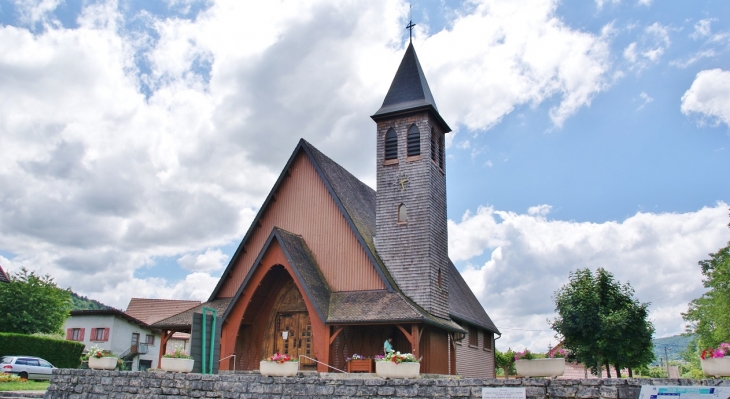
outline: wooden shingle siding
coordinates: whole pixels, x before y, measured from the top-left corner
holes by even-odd
[[[415,302],[433,315],[444,318],[449,318],[448,291],[449,283],[447,278],[448,248],[446,206],[446,181],[444,175],[428,156],[407,157],[408,129],[415,125],[422,132],[431,132],[433,127],[438,134],[442,134],[427,112],[422,112],[378,122],[377,175],[376,248],[379,255],[403,292]],[[398,134],[398,164],[385,164],[384,153],[385,134],[392,129]],[[420,154],[430,154],[432,141],[429,134],[420,134]],[[408,223],[398,223],[398,207],[402,203],[408,208]],[[443,278],[439,286],[439,269]]]
[[[456,362],[457,374],[469,378],[495,378],[494,352],[491,350],[484,350],[485,339],[489,340],[493,340],[493,334],[480,329],[478,329],[478,340],[479,344],[476,347],[469,345],[469,336],[464,338],[461,345],[456,345],[457,358]]]
[[[217,297],[233,297],[262,248],[273,228],[278,227],[301,236],[312,251],[321,270],[332,291],[375,290],[385,288],[377,272],[370,262],[367,256],[309,159],[301,152],[290,168],[290,176],[284,180],[276,196],[276,201],[271,203],[260,221],[261,225],[247,242],[245,246],[246,253],[240,258],[229,278],[219,293]]]

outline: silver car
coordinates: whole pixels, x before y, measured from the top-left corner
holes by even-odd
[[[23,378],[31,380],[49,380],[51,376],[52,370],[56,368],[50,363],[42,358],[29,356],[3,356],[0,360],[0,372],[5,373],[10,373],[15,374]]]

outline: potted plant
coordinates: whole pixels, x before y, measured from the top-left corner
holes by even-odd
[[[391,351],[385,356],[378,356],[375,363],[377,375],[384,378],[418,378],[420,371],[420,359],[409,353],[402,354],[399,352]]]
[[[547,358],[538,358],[527,349],[525,351],[516,353],[515,358],[515,367],[517,375],[521,377],[555,377],[563,375],[565,370],[565,353],[562,349],[557,351],[552,351]]]
[[[724,342],[719,345],[719,348],[709,348],[702,351],[701,356],[701,365],[703,373],[708,376],[712,376],[716,378],[719,378],[723,376],[730,376],[730,356],[726,356],[730,350],[730,343]]]
[[[260,373],[265,376],[294,376],[298,373],[299,365],[298,358],[294,358],[286,354],[281,354],[277,352],[276,354],[260,362]]]
[[[347,373],[359,372],[373,373],[372,359],[355,353],[350,357],[346,358],[347,368]]]
[[[182,372],[187,373],[192,371],[194,364],[193,358],[189,354],[178,347],[171,353],[163,355],[160,365],[160,369],[172,372]]]
[[[102,349],[95,345],[91,347],[87,353],[88,361],[88,365],[90,369],[110,370],[114,370],[117,366],[118,362],[118,358],[110,351]]]

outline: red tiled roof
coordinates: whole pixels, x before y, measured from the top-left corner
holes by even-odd
[[[125,313],[150,325],[156,322],[188,310],[201,304],[201,301],[160,299],[138,298],[132,298],[125,312]]]

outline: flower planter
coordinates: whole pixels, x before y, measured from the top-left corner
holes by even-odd
[[[103,357],[99,358],[95,357],[90,357],[88,360],[88,365],[90,369],[107,370],[113,370],[117,367],[118,357]]]
[[[372,359],[354,359],[347,362],[347,372],[350,373],[358,372],[373,373],[373,363]]]
[[[701,365],[703,373],[708,376],[712,376],[718,378],[725,376],[730,376],[730,357],[724,357],[722,358],[713,358],[701,359]]]
[[[529,360],[521,359],[515,361],[516,372],[519,377],[555,377],[563,375],[565,370],[565,358],[545,358],[543,359],[533,359]]]
[[[282,363],[271,361],[264,361],[266,360],[260,362],[260,371],[261,375],[268,376],[295,376],[299,369],[299,362],[293,362],[289,361]]]
[[[395,363],[391,361],[377,361],[375,364],[376,374],[380,377],[393,379],[394,378],[418,378],[420,371],[420,363],[414,362]]]
[[[172,358],[162,357],[161,359],[160,368],[163,370],[173,372],[179,372],[188,373],[192,371],[194,364],[194,359],[178,358]]]

